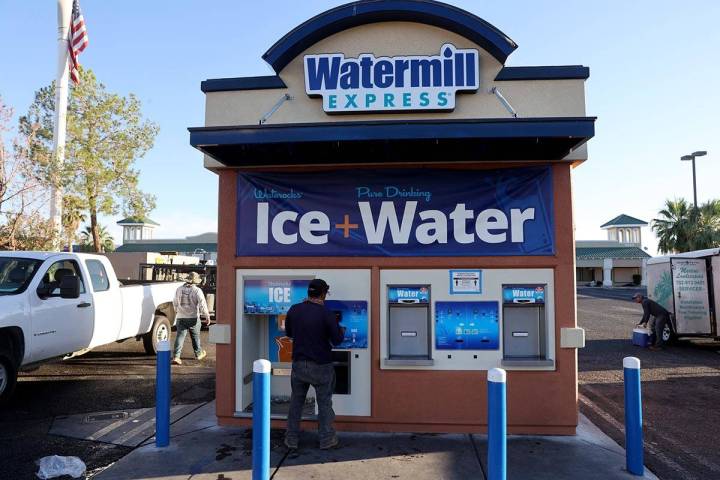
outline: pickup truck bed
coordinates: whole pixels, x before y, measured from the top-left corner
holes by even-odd
[[[172,300],[181,282],[129,282],[121,285],[107,257],[97,255],[51,252],[0,252],[0,404],[10,396],[18,370],[75,352],[88,350],[98,346],[129,338],[141,339],[147,352],[154,355],[159,340],[169,339],[175,316]]]

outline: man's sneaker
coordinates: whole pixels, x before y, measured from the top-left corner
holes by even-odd
[[[202,360],[207,357],[207,352],[205,350],[201,350],[203,351],[195,358],[198,360]]]
[[[289,438],[286,436],[284,440],[284,443],[286,447],[290,450],[297,450],[298,448],[298,440],[294,438]]]
[[[325,442],[321,443],[320,448],[320,449],[325,450],[332,449],[338,446],[339,444],[339,440],[338,438],[335,434],[331,439]]]
[[[182,362],[180,358],[178,357],[174,358],[173,357],[172,364],[175,365],[182,365]]]

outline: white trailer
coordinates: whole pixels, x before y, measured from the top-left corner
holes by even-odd
[[[661,305],[671,313],[671,321],[663,333],[663,338],[667,341],[675,337],[708,337],[720,341],[720,333],[718,329],[717,313],[720,309],[720,248],[715,248],[651,258],[647,263],[648,287],[648,297]]]

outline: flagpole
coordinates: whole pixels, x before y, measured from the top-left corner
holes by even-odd
[[[54,129],[53,134],[53,157],[58,168],[64,164],[64,154],[66,139],[66,116],[68,100],[69,67],[68,63],[69,51],[69,34],[72,10],[72,0],[57,0],[58,41],[57,45],[58,59],[57,64]],[[60,241],[62,226],[62,189],[55,177],[51,186],[50,217],[52,227],[56,235],[56,245],[61,246]]]

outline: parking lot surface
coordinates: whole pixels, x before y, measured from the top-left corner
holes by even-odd
[[[579,374],[580,410],[597,425],[620,444],[624,446],[623,422],[623,382],[622,359],[626,356],[637,356],[641,361],[642,375],[643,413],[645,428],[645,462],[661,479],[720,479],[720,426],[720,343],[710,340],[683,340],[661,352],[654,352],[633,346],[630,341],[632,328],[642,316],[641,306],[628,300],[630,295],[614,292],[614,296],[602,291],[595,297],[592,290],[584,289],[578,293],[578,324],[586,330],[587,346],[579,351]]]
[[[35,479],[36,461],[45,455],[76,455],[85,462],[90,472],[110,464],[129,452],[130,448],[105,443],[73,439],[49,434],[55,417],[101,411],[148,408],[155,406],[155,357],[146,355],[141,342],[131,339],[124,342],[107,345],[74,359],[42,365],[38,370],[21,374],[15,394],[10,404],[0,414],[0,479]],[[214,399],[215,346],[207,342],[207,331],[202,331],[203,348],[208,351],[208,357],[201,362],[195,361],[188,336],[183,352],[184,366],[172,368],[173,404],[194,404]]]
[[[720,438],[720,343],[708,340],[684,340],[662,352],[655,353],[630,345],[630,332],[641,316],[641,307],[631,302],[626,291],[607,292],[600,289],[581,289],[578,299],[578,323],[586,330],[587,346],[579,351],[580,410],[606,433],[623,446],[623,406],[622,357],[637,356],[642,361],[646,463],[661,479],[720,479],[720,457],[717,453]],[[89,472],[97,471],[127,454],[131,448],[100,442],[80,440],[49,434],[56,417],[100,411],[143,409],[154,406],[155,358],[144,353],[141,343],[130,340],[123,343],[109,345],[74,359],[44,365],[37,370],[23,374],[11,405],[0,413],[0,478],[23,479],[35,478],[35,461],[44,456],[53,454],[78,456],[87,464]],[[184,366],[173,368],[173,405],[199,404],[214,399],[214,379],[215,355],[214,346],[207,343],[207,332],[203,332],[204,347],[208,350],[208,358],[201,362],[194,360],[188,339],[183,354]]]

